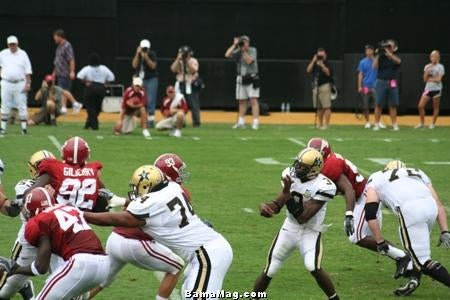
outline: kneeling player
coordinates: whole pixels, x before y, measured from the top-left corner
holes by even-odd
[[[321,238],[327,203],[332,200],[336,192],[336,186],[326,177],[320,174],[323,164],[322,154],[313,148],[306,148],[298,154],[293,166],[287,168],[282,172],[283,184],[283,190],[273,202],[265,203],[260,205],[261,216],[270,217],[279,213],[282,207],[286,204],[287,210],[287,216],[270,249],[266,266],[256,281],[253,289],[255,293],[265,291],[273,277],[293,251],[298,248],[304,260],[305,267],[310,272],[329,299],[339,299],[329,274],[321,268],[321,261],[323,252]]]
[[[445,209],[439,199],[427,175],[422,170],[407,168],[401,161],[392,161],[384,169],[371,175],[367,184],[365,192],[367,198],[365,208],[366,219],[377,243],[379,253],[386,254],[391,246],[386,243],[381,231],[376,214],[380,201],[394,212],[398,216],[400,225],[399,229],[403,245],[410,254],[413,261],[413,269],[410,281],[404,286],[394,291],[397,296],[408,296],[419,286],[421,273],[425,274],[449,287],[450,287],[450,275],[445,267],[438,262],[431,259],[430,240],[430,232],[437,219],[441,231],[440,242],[445,248],[450,248],[450,237]]]

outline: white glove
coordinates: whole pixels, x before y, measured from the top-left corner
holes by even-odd
[[[114,195],[109,199],[108,203],[109,203],[107,207],[109,210],[109,208],[122,207],[124,206],[126,202],[126,198],[117,196],[118,195]]]

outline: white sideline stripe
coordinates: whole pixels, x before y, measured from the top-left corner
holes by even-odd
[[[392,139],[387,138],[382,140],[385,142],[391,143],[392,141]]]
[[[169,299],[174,300],[181,300],[181,292],[176,288],[175,287],[170,296]],[[154,271],[153,273],[156,278],[161,282],[163,279],[165,275],[165,273],[160,271]]]
[[[101,140],[105,138],[102,136],[96,136],[96,138]]]
[[[243,211],[247,213],[254,213],[254,210],[250,208],[242,208]]]
[[[428,139],[433,143],[438,143],[441,141],[438,139]]]
[[[296,144],[301,146],[306,147],[306,144],[299,140],[294,138],[288,138],[288,140]]]
[[[267,165],[278,165],[282,164],[280,162],[276,160],[271,157],[265,157],[261,158],[256,158],[254,159],[257,163]]]
[[[250,138],[242,137],[238,139],[242,140],[240,141],[248,141],[249,139]]]
[[[61,150],[62,146],[61,144],[55,136],[51,135],[48,136],[49,139],[52,143],[57,149],[59,151]]]
[[[424,164],[431,165],[450,165],[450,161],[425,161]]]

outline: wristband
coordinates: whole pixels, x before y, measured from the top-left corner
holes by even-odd
[[[441,234],[449,233],[449,231],[442,231]]]
[[[31,264],[31,269],[32,273],[36,276],[43,275],[45,274],[39,272],[35,266],[35,262],[34,260]]]
[[[345,212],[345,216],[352,216],[353,218],[353,211],[348,210]]]

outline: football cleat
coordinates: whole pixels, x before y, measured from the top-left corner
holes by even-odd
[[[406,168],[406,164],[403,162],[399,160],[393,160],[386,164],[386,167],[385,165],[384,170],[391,170],[395,169]]]
[[[173,153],[166,153],[161,155],[155,160],[154,165],[160,169],[167,177],[176,182],[180,184],[189,180],[190,173],[186,171],[187,166],[183,160],[177,155]]]
[[[316,149],[318,151],[322,154],[324,160],[326,160],[332,151],[331,152],[331,147],[328,142],[327,140],[320,138],[312,138],[308,141],[307,146],[307,147]]]
[[[27,163],[28,163],[29,173],[32,179],[33,178],[37,178],[38,176],[38,166],[41,161],[45,159],[52,158],[54,159],[55,157],[52,153],[46,150],[42,150],[35,152],[30,158]]]
[[[162,172],[158,167],[151,165],[144,165],[135,170],[130,181],[130,189],[129,193],[130,199],[134,199],[134,198],[142,196],[152,191],[156,187],[165,181],[165,178]]]
[[[34,291],[34,286],[32,281],[31,280],[27,280],[24,285],[18,292],[22,297],[23,300],[30,300],[34,299],[35,294]]]
[[[83,165],[89,158],[90,154],[90,150],[89,146],[85,140],[80,137],[76,136],[65,141],[63,145],[61,150],[63,162],[74,165]]]
[[[408,254],[403,257],[396,259],[396,271],[394,275],[394,279],[398,279],[400,277],[405,275],[405,273],[407,270],[408,265],[411,260],[410,256]]]
[[[311,180],[317,177],[321,171],[323,166],[323,158],[320,152],[313,148],[306,148],[298,154],[296,159],[293,165],[294,172],[296,177],[300,179],[303,182]]]
[[[27,194],[24,205],[24,214],[27,220],[28,219],[37,215],[41,212],[55,203],[55,200],[53,196],[49,194],[49,193],[46,189],[41,187],[38,187],[33,189]]]
[[[410,295],[419,287],[420,283],[419,279],[414,277],[410,277],[412,278],[403,286],[398,288],[393,293],[397,296],[408,296]]]

